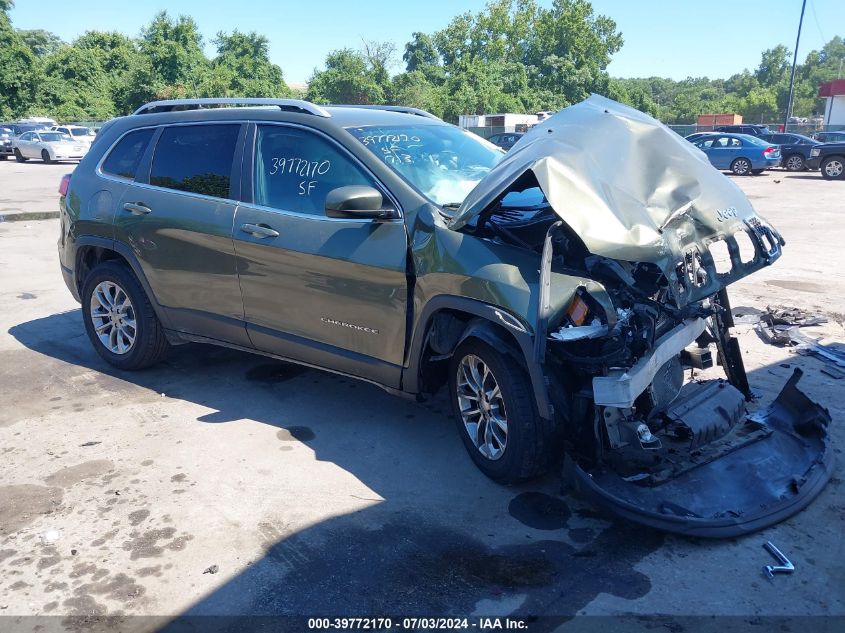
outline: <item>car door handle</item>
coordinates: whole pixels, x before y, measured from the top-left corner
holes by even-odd
[[[267,226],[252,224],[244,224],[240,227],[243,232],[245,232],[259,238],[276,237],[280,236],[279,232]]]
[[[123,206],[124,210],[131,212],[134,215],[144,215],[149,214],[152,210],[141,203],[125,203]]]

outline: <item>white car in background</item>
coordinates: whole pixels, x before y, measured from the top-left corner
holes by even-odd
[[[84,142],[90,145],[96,137],[95,133],[88,127],[71,125],[63,125],[59,126],[53,126],[50,130],[61,132],[69,135],[75,140]]]
[[[88,151],[91,144],[81,141],[74,140],[70,135],[61,132],[49,130],[25,132],[13,140],[13,144],[15,157],[18,162],[25,162],[31,158],[40,159],[47,163],[51,163],[61,160],[80,160]]]

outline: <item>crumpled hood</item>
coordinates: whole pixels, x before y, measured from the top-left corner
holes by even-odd
[[[686,302],[738,279],[779,257],[782,238],[757,216],[744,193],[732,181],[711,166],[705,154],[651,116],[595,94],[586,100],[563,110],[531,129],[469,194],[448,226],[457,231],[496,200],[530,169],[554,211],[579,236],[591,253],[618,260],[655,263],[672,281],[684,259],[693,251],[693,264],[712,262],[708,249],[710,243],[727,238],[729,248],[737,244],[729,236],[743,230],[754,240],[758,261],[740,267],[736,260],[730,275],[721,277],[717,285],[714,273],[698,292],[687,292]],[[755,239],[767,233],[777,244]]]

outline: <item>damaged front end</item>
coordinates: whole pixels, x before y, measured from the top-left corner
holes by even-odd
[[[801,373],[798,369],[769,407],[750,416],[745,405],[752,397],[737,339],[731,335],[732,319],[726,286],[777,260],[785,240],[757,214],[739,188],[711,167],[698,150],[647,115],[596,96],[535,127],[467,198],[449,226],[477,236],[533,250],[540,257],[534,359],[544,369],[554,410],[566,438],[565,476],[569,484],[616,514],[659,529],[696,536],[727,537],[761,529],[800,511],[820,492],[832,474],[833,460],[828,437],[829,412],[797,389]],[[685,380],[685,368],[706,370],[719,364],[725,377]]]

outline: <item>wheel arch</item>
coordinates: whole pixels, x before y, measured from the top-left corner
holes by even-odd
[[[74,267],[74,283],[79,297],[87,276],[97,265],[105,261],[119,261],[128,266],[138,280],[147,296],[159,320],[165,328],[169,327],[165,312],[157,301],[150,285],[137,259],[132,251],[128,246],[110,239],[93,236],[81,236],[76,241],[76,251]]]
[[[548,394],[547,384],[542,367],[534,358],[533,332],[520,318],[501,308],[476,299],[447,295],[441,295],[428,301],[421,312],[409,345],[409,356],[407,366],[403,371],[402,390],[409,393],[423,393],[430,381],[426,375],[432,362],[448,359],[457,347],[468,338],[477,338],[513,357],[527,372],[531,381],[538,412],[543,418],[552,419],[553,411]]]

